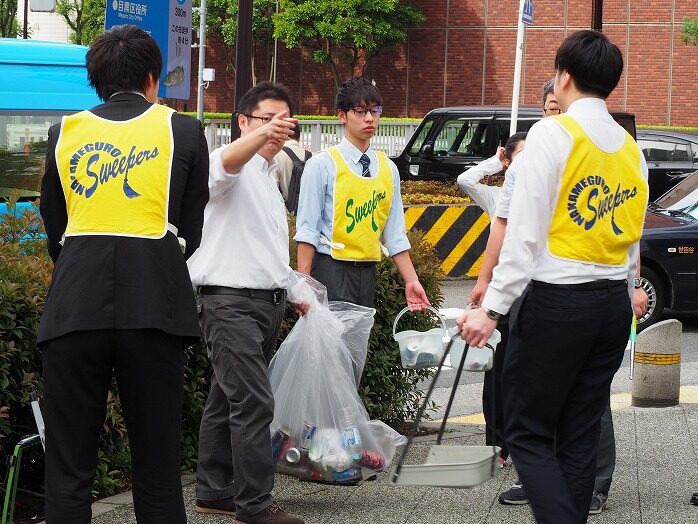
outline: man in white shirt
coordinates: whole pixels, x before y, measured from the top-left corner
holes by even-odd
[[[289,266],[288,230],[285,205],[272,174],[275,165],[274,158],[295,127],[290,96],[286,87],[264,81],[249,90],[240,100],[237,116],[242,138],[210,154],[209,202],[205,210],[201,245],[188,262],[192,282],[200,294],[200,324],[214,371],[210,392],[201,422],[197,475],[197,512],[236,515],[235,523],[261,524],[302,524],[302,520],[283,512],[272,499],[274,476],[270,429],[274,411],[274,401],[267,372],[285,310],[285,298],[291,270]]]
[[[480,309],[468,311],[459,321],[464,339],[473,346],[482,347],[501,317],[520,294],[522,300],[512,312],[509,351],[502,376],[505,381],[505,438],[528,495],[538,523],[586,522],[593,488],[601,413],[608,398],[612,378],[620,365],[627,340],[631,316],[632,280],[636,273],[638,247],[647,199],[647,167],[635,141],[609,116],[605,100],[618,83],[623,67],[621,52],[601,33],[581,30],[564,40],[556,55],[555,95],[565,115],[541,120],[528,133],[526,148],[509,170],[522,173],[514,187],[504,245]]]

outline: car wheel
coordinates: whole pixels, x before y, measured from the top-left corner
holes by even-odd
[[[647,267],[642,267],[640,280],[642,288],[646,293],[648,297],[648,305],[647,310],[644,316],[638,319],[637,330],[639,332],[657,321],[664,308],[665,302],[665,290],[663,281],[655,270]]]

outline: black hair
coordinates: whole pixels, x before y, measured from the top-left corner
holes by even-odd
[[[590,30],[582,30],[572,34],[565,39],[557,51],[555,59],[555,67],[558,72],[566,71],[570,74],[578,90],[584,93],[593,94],[606,99],[618,84],[623,70],[623,57],[618,47],[614,44],[602,33]]]
[[[504,146],[505,150],[505,157],[510,161],[512,161],[512,156],[519,142],[526,140],[527,132],[518,132],[510,136],[507,140]]]
[[[296,141],[300,140],[301,136],[300,124],[298,122],[293,129],[292,133],[289,137],[289,139],[296,140]]]
[[[343,82],[337,93],[336,100],[336,109],[346,111],[361,104],[371,104],[382,105],[382,98],[379,91],[373,83],[362,77],[354,77]]]
[[[162,56],[156,42],[148,33],[133,25],[117,25],[106,31],[96,39],[86,54],[86,62],[89,84],[94,87],[100,99],[106,101],[115,93],[121,91],[135,91],[144,92],[150,74],[154,80],[158,80],[162,71]]]
[[[273,83],[268,81],[264,81],[257,84],[247,91],[241,98],[238,104],[237,114],[251,114],[257,107],[261,101],[270,99],[284,102],[289,106],[289,116],[293,116],[294,112],[293,105],[290,94],[286,86],[279,83]]]
[[[542,101],[543,106],[545,106],[547,99],[547,98],[550,93],[554,93],[554,79],[549,79],[545,84],[543,88]]]

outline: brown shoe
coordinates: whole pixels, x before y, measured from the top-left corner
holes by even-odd
[[[304,521],[299,518],[289,514],[281,509],[274,501],[273,503],[262,511],[252,516],[247,517],[237,516],[234,522],[236,524],[304,524]]]
[[[196,499],[195,510],[197,513],[212,514],[235,515],[235,504],[232,496],[224,499],[214,500],[206,500]]]

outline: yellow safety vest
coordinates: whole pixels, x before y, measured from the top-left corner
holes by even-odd
[[[393,174],[388,160],[384,152],[376,152],[378,159],[378,175],[373,178],[360,176],[351,170],[336,147],[332,147],[328,151],[336,167],[337,173],[335,178],[333,204],[334,209],[331,256],[335,259],[349,261],[380,261],[381,255],[380,238],[390,212],[393,194]]]
[[[597,147],[575,120],[569,114],[552,117],[567,130],[573,139],[573,145],[562,180],[557,204],[552,219],[548,242],[551,255],[564,259],[610,266],[620,266],[627,263],[627,251],[630,245],[640,239],[648,197],[648,185],[640,170],[640,153],[632,137],[628,133],[621,149],[613,153],[607,153]]]
[[[125,121],[109,121],[86,111],[63,117],[60,135],[56,147],[57,166],[66,201],[68,220],[65,236],[94,235],[107,235],[146,238],[162,238],[168,230],[168,198],[174,145],[171,121],[173,110],[164,106],[154,105],[138,117]]]

